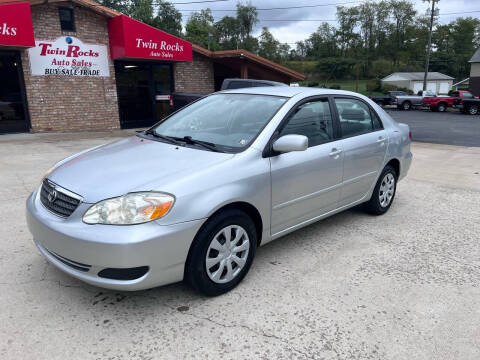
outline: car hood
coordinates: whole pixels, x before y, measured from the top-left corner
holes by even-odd
[[[47,178],[58,185],[83,197],[85,203],[95,203],[101,200],[137,191],[167,191],[166,187],[169,183],[200,170],[204,170],[232,158],[233,154],[220,153],[169,144],[134,136],[75,155],[59,165]]]

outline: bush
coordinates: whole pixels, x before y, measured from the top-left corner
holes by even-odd
[[[380,80],[379,79],[375,79],[373,80],[369,80],[366,85],[366,88],[368,92],[380,92],[382,89],[382,85]]]
[[[333,89],[340,90],[341,88],[342,87],[338,84],[333,84],[328,88]]]
[[[318,81],[309,81],[307,84],[308,87],[318,87],[319,83]]]
[[[394,91],[399,90],[396,86],[392,85],[385,84],[387,85],[383,85],[381,89],[382,92],[387,93],[389,91]]]

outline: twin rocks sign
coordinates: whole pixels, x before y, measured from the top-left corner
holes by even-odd
[[[86,76],[97,77],[106,77],[110,76],[108,62],[108,50],[106,46],[102,45],[85,44],[77,38],[73,37],[61,37],[52,42],[48,41],[36,41],[36,46],[28,50],[32,75],[46,75],[77,76],[82,77]]]

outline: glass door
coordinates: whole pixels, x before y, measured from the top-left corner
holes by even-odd
[[[173,87],[172,72],[172,68],[170,64],[153,64],[145,62],[137,62],[115,61],[115,69],[119,107],[120,120],[122,128],[131,128],[150,127],[164,117],[170,113],[169,98]]]
[[[29,130],[29,121],[27,111],[26,100],[21,62],[19,53],[14,51],[0,51],[0,134],[14,132],[25,132]]]

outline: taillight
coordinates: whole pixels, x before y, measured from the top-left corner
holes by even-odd
[[[173,107],[174,105],[173,96],[171,95],[169,95],[170,106]]]
[[[394,101],[398,102],[398,98],[396,97],[395,96]]]
[[[409,132],[409,137],[411,141],[412,139],[412,134],[410,130]]]

